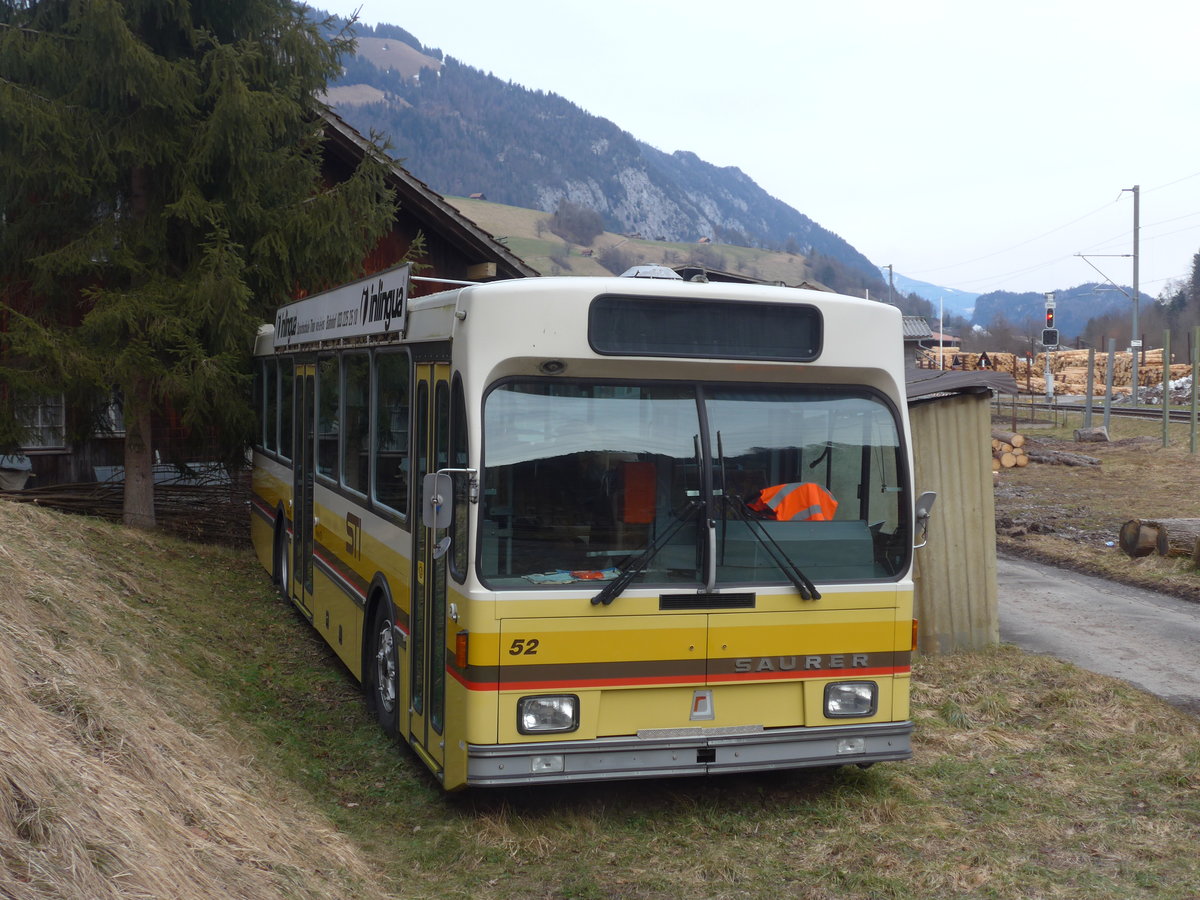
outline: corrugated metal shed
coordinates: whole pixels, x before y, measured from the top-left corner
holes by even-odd
[[[999,641],[996,572],[994,493],[991,463],[991,427],[990,400],[993,390],[1017,391],[1012,377],[985,372],[952,372],[908,382],[908,396],[914,460],[914,492],[936,491],[938,496],[929,525],[927,545],[915,552],[915,614],[920,623],[919,650],[933,655],[985,647]]]

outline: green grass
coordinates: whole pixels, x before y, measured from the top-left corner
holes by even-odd
[[[1049,527],[1049,532],[1010,536],[1002,532],[997,542],[1005,552],[1022,555],[1200,601],[1200,574],[1189,557],[1129,559],[1119,548],[1106,545],[1117,541],[1122,524],[1131,519],[1200,518],[1200,492],[1180,488],[1200,479],[1200,453],[1191,452],[1190,423],[1171,423],[1167,448],[1162,445],[1162,421],[1111,417],[1110,443],[1072,443],[1074,429],[1081,427],[1081,413],[1059,413],[1057,427],[1030,428],[1027,421],[1018,422],[1018,430],[1047,449],[1080,453],[1100,459],[1100,466],[1074,467],[1036,463],[1003,471],[996,476],[996,515],[1008,525]],[[1011,429],[1011,415],[1003,404],[998,414],[993,407],[993,428]]]

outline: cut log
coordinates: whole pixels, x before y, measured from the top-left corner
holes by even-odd
[[[1031,461],[1072,466],[1098,466],[1102,461],[1098,458],[1077,453],[1061,451],[1051,451],[1031,449],[1025,452]]]
[[[1197,540],[1200,539],[1200,519],[1192,518],[1149,520],[1135,519],[1125,523],[1121,530],[1121,546],[1125,551],[1126,533],[1127,529],[1131,532],[1136,528],[1139,535],[1138,541],[1153,539],[1154,550],[1161,556],[1186,556],[1195,558]]]
[[[1132,558],[1144,557],[1156,552],[1160,555],[1165,555],[1166,543],[1166,537],[1165,533],[1154,527],[1148,525],[1140,520],[1135,519],[1125,522],[1121,527],[1119,533],[1119,545],[1122,551]]]
[[[1023,447],[1026,438],[1022,434],[1002,431],[993,431],[991,436],[995,439],[1008,444],[1015,448]]]
[[[1024,453],[1016,454],[1016,467],[1027,467],[1029,463],[1029,459],[1028,455]]]
[[[1107,430],[1104,426],[1074,430],[1074,440],[1077,442],[1108,442],[1110,439]]]
[[[995,458],[999,461],[1002,468],[1011,468],[1016,466],[1016,456],[1010,451],[1002,451],[995,454]]]

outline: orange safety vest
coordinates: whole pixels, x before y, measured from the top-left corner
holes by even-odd
[[[751,509],[769,514],[773,518],[780,521],[828,521],[833,519],[838,504],[830,492],[817,483],[789,483],[771,486],[761,490],[756,498],[747,504]]]

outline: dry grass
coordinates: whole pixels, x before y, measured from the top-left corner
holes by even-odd
[[[364,105],[385,101],[389,98],[382,90],[366,84],[356,84],[352,85],[330,87],[323,96],[323,101],[333,107]],[[393,98],[392,102],[402,107],[411,105],[399,98]]]
[[[1200,574],[1187,559],[1144,558],[1132,561],[1115,545],[1121,525],[1132,518],[1200,518],[1200,492],[1192,489],[1200,478],[1200,454],[1191,454],[1187,426],[1172,424],[1168,447],[1162,447],[1160,422],[1111,418],[1111,443],[1075,443],[1070,439],[1081,421],[1072,415],[1056,428],[1026,431],[1030,440],[1046,449],[1066,450],[1100,458],[1101,466],[1077,467],[1031,463],[1028,467],[1003,470],[995,477],[998,545],[1002,551],[1033,558],[1200,601]],[[1006,415],[996,418],[997,426],[1007,429],[1012,424]]]
[[[411,78],[419,74],[422,69],[440,70],[442,65],[439,60],[425,55],[402,41],[391,38],[357,37],[356,54],[368,60],[381,70],[394,69],[402,78]]]
[[[219,726],[219,716],[182,672],[163,671],[147,660],[146,641],[178,642],[184,637],[145,604],[147,583],[111,563],[111,550],[136,555],[155,550],[158,539],[87,520],[73,519],[25,505],[3,504],[3,543],[0,547],[0,848],[0,896],[15,898],[158,898],[382,896],[373,891],[371,865],[285,785],[273,781],[247,759],[247,750]]]

